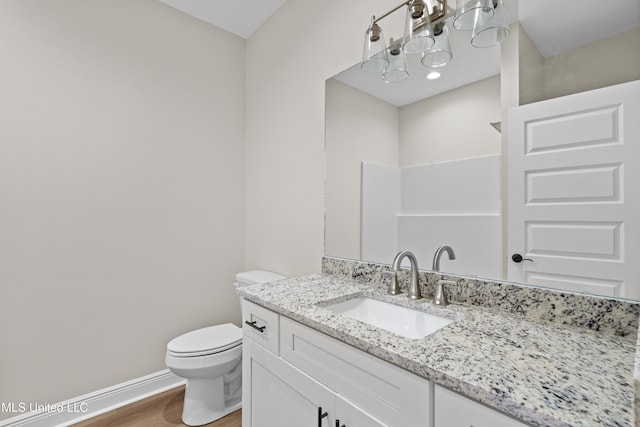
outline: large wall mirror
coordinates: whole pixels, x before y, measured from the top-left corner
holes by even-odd
[[[501,93],[505,79],[519,79],[517,98],[519,106],[640,79],[640,3],[636,0],[620,0],[611,5],[605,16],[599,16],[598,2],[579,0],[556,1],[504,0],[514,31],[509,47],[477,49],[470,46],[468,33],[449,31],[454,60],[438,70],[441,76],[431,81],[425,77],[431,71],[409,57],[410,79],[400,83],[385,83],[380,77],[361,70],[359,63],[326,81],[326,156],[325,255],[390,264],[397,250],[412,250],[418,257],[422,269],[432,269],[433,254],[439,245],[451,245],[456,253],[456,260],[441,259],[440,272],[514,281],[508,274],[508,263],[513,262],[506,246],[510,230],[507,222],[505,152],[510,140],[501,133],[506,98],[512,99],[514,94]],[[639,297],[623,293],[620,288],[592,286],[588,284],[571,290],[621,297]],[[640,235],[627,233],[619,237],[627,242],[640,242]],[[529,280],[530,284],[555,287],[554,282],[540,279]],[[507,75],[514,72],[513,63],[517,63],[519,76]]]

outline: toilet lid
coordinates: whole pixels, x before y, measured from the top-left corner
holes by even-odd
[[[167,350],[174,355],[184,357],[205,355],[220,352],[240,345],[242,341],[242,329],[230,323],[203,328],[189,332],[175,338],[167,344]]]

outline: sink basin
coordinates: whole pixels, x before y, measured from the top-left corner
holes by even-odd
[[[325,307],[334,313],[343,315],[351,318],[409,338],[416,339],[422,338],[442,328],[453,321],[452,320],[404,307],[365,297],[359,297]]]

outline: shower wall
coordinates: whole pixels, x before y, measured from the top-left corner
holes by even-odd
[[[402,168],[362,162],[362,197],[361,204],[362,226],[361,259],[390,264],[396,253],[402,250],[410,250],[416,254],[423,268],[431,268],[432,255],[440,245],[450,245],[456,253],[456,260],[450,262],[445,256],[441,261],[441,270],[446,272],[448,265],[455,273],[483,277],[501,277],[500,167],[500,156],[494,155],[454,161],[429,164]]]

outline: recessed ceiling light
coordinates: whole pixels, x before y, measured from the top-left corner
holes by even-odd
[[[428,74],[427,74],[426,78],[431,80],[436,79],[440,77],[440,73],[435,71]]]

